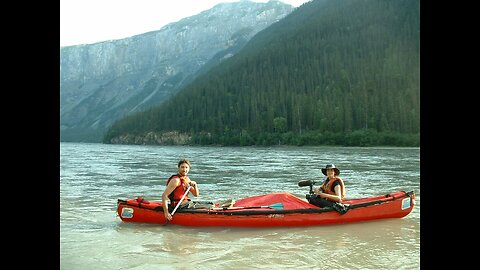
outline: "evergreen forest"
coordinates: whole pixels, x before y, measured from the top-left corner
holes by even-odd
[[[177,94],[157,107],[125,117],[112,125],[104,137],[104,143],[216,145],[331,145],[356,146],[399,146],[418,147],[420,143],[420,21],[419,0],[314,0],[300,6],[289,15],[253,37],[240,52],[204,73]]]

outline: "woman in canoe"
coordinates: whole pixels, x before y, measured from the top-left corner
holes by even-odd
[[[345,197],[345,185],[343,179],[339,177],[340,171],[334,164],[327,164],[326,167],[321,169],[323,174],[327,176],[324,181],[322,185],[314,189],[315,196],[311,196],[308,201],[310,203],[320,207],[331,207],[341,213],[345,213],[347,210],[345,206],[342,203]]]

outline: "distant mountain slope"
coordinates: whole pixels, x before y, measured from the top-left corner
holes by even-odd
[[[100,141],[106,128],[117,119],[136,111],[140,111],[153,105],[157,105],[176,93],[180,88],[192,80],[202,68],[208,69],[234,54],[253,36],[259,31],[284,17],[292,11],[293,7],[277,1],[271,1],[267,3],[242,2],[220,4],[199,14],[168,25],[159,30],[124,39],[104,42],[88,45],[71,46],[60,48],[60,141]]]
[[[321,140],[325,134],[337,134],[341,136],[351,136],[354,141],[360,133],[368,139],[370,131],[387,133],[386,140],[395,141],[396,137],[388,138],[388,132],[403,134],[418,134],[420,119],[420,80],[419,65],[420,43],[419,37],[420,25],[419,0],[314,0],[298,8],[282,20],[261,31],[246,44],[239,53],[213,68],[207,73],[199,77],[166,103],[156,108],[124,118],[112,126],[103,142],[110,143],[165,143],[165,134],[179,134],[188,139],[181,141],[186,143],[259,144],[272,134],[283,134],[281,138],[309,134],[308,143]]]

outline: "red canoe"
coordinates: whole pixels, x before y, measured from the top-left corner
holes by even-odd
[[[347,206],[347,212],[342,214],[331,208],[320,208],[305,201],[287,192],[274,193],[244,198],[236,201],[233,207],[229,208],[199,209],[189,209],[177,210],[169,224],[174,224],[186,226],[223,226],[246,227],[308,226],[346,223],[391,218],[402,218],[411,212],[415,203],[415,196],[414,192],[397,191],[383,195],[364,198],[346,200],[343,204]],[[123,222],[132,222],[165,224],[165,219],[161,202],[152,202],[135,199],[121,200],[117,201],[117,213]]]

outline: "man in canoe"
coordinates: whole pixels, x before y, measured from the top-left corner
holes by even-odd
[[[178,162],[178,170],[177,174],[170,176],[167,182],[167,186],[162,195],[162,205],[165,217],[168,221],[172,220],[172,216],[175,210],[188,208],[199,209],[210,209],[214,207],[220,207],[227,208],[233,206],[235,200],[231,200],[218,204],[214,204],[213,202],[193,201],[188,198],[188,194],[191,193],[196,197],[200,195],[199,188],[197,182],[193,181],[187,176],[191,167],[190,161],[187,159],[183,159]],[[171,204],[167,204],[169,200]]]
[[[183,159],[178,162],[178,170],[177,174],[171,176],[167,181],[167,186],[165,190],[162,195],[162,200],[164,215],[167,220],[172,220],[172,216],[169,211],[172,211],[177,205],[181,203],[180,208],[187,207],[189,202],[188,193],[191,193],[195,196],[199,196],[200,193],[199,188],[196,182],[191,180],[187,175],[191,167],[190,161],[186,159]],[[167,202],[170,201],[170,204]]]

